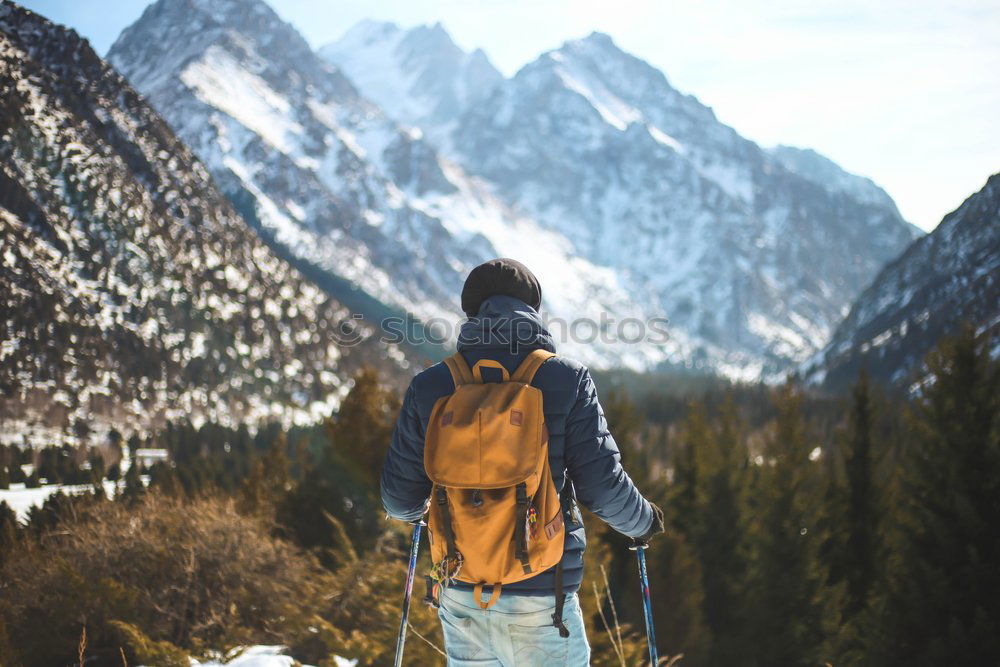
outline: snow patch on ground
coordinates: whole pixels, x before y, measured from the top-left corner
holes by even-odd
[[[256,645],[234,649],[218,660],[199,661],[192,659],[190,667],[292,667],[300,664],[291,657],[284,655],[285,647],[278,645]],[[353,667],[357,666],[357,660],[350,660],[337,656],[333,656],[333,664],[337,667]],[[300,667],[311,667],[305,664]]]
[[[67,494],[78,494],[92,491],[94,487],[88,484],[76,485],[47,484],[36,488],[26,488],[23,483],[10,484],[10,489],[0,490],[0,502],[6,502],[15,512],[19,521],[25,521],[32,507],[40,507],[53,494],[60,490]],[[104,479],[103,484],[104,491],[110,498],[115,492],[116,488],[123,486],[124,481],[114,482]]]

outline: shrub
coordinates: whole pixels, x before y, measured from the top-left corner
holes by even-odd
[[[0,626],[5,626],[8,637],[17,638],[12,657],[5,656],[5,665],[63,665],[74,660],[82,627],[86,626],[88,641],[87,655],[100,663],[120,661],[119,648],[123,648],[131,665],[160,656],[175,661],[186,652],[199,653],[207,648],[223,648],[249,642],[301,643],[315,621],[332,577],[294,546],[273,537],[270,525],[260,519],[238,514],[231,500],[201,499],[184,503],[150,494],[133,504],[104,501],[85,508],[75,521],[63,522],[33,540],[24,540],[0,571]]]

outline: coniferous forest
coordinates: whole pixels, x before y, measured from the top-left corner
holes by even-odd
[[[656,631],[661,653],[679,665],[991,665],[1000,663],[1000,529],[1000,365],[988,354],[988,342],[968,331],[944,342],[926,359],[931,375],[911,397],[888,392],[861,373],[847,393],[824,396],[790,381],[778,387],[637,383],[621,377],[599,377],[606,413],[628,469],[645,493],[664,508],[669,529],[648,550]],[[335,416],[313,428],[247,430],[173,423],[144,441],[134,439],[122,447],[164,447],[171,461],[127,470],[110,499],[102,486],[78,495],[54,494],[21,525],[7,506],[0,506],[0,651],[5,664],[66,665],[83,650],[89,664],[187,665],[189,657],[253,642],[283,643],[299,661],[323,665],[342,655],[371,665],[391,663],[408,545],[407,527],[385,520],[378,503],[378,474],[399,402],[373,371],[363,370]],[[645,661],[642,611],[634,556],[624,539],[588,515],[588,560],[582,598],[595,665],[636,665]],[[430,608],[414,604],[407,653],[409,664],[442,664],[440,630]],[[92,458],[85,474],[67,461],[74,457],[56,450],[29,452],[50,475],[85,483],[120,474]],[[3,451],[2,483],[18,468],[14,450]]]

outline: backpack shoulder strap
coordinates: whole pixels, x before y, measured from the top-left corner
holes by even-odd
[[[546,350],[536,349],[529,354],[520,364],[511,377],[511,382],[518,382],[526,384],[530,384],[538,368],[546,361],[552,357],[556,356],[555,354]]]
[[[470,384],[474,382],[472,374],[467,363],[461,353],[457,352],[453,355],[448,357],[444,360],[452,376],[456,388],[463,384]]]

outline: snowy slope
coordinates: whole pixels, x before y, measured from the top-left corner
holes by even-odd
[[[747,375],[774,372],[808,356],[823,345],[856,296],[884,263],[899,253],[916,235],[887,197],[875,197],[867,190],[800,174],[717,120],[710,109],[673,88],[659,70],[619,49],[608,36],[596,33],[540,56],[463,115],[450,141],[455,159],[544,226],[566,235],[583,258],[614,269],[636,293],[650,294],[678,328],[704,343],[704,354],[711,358],[713,347],[725,353],[711,364],[742,367]]]
[[[11,3],[0,4],[0,317],[0,443],[48,445],[85,440],[100,442],[112,426],[127,435],[160,427],[166,419],[214,420],[220,423],[315,420],[329,414],[347,387],[349,376],[364,362],[400,373],[400,350],[367,340],[373,328],[360,321],[355,345],[342,345],[333,328],[351,313],[305,279],[261,242],[215,187],[208,173],[147,103],[76,34]]]
[[[254,645],[232,649],[220,656],[218,660],[202,661],[192,660],[191,667],[309,667],[284,654],[286,647],[273,645]],[[333,667],[353,667],[357,664],[357,660],[351,660],[335,655],[331,657]]]
[[[320,283],[334,290],[339,283],[345,299],[359,290],[371,300],[360,307],[391,314],[405,311],[428,321],[438,317],[454,324],[460,316],[458,300],[464,275],[475,265],[495,256],[512,255],[528,261],[545,285],[545,309],[551,317],[598,317],[603,312],[643,318],[650,310],[632,299],[616,273],[579,257],[562,236],[515,212],[457,165],[442,158],[419,132],[398,126],[373,103],[360,96],[341,73],[311,51],[301,36],[258,0],[159,0],[119,37],[107,57],[149,99],[201,159],[239,209],[300,264],[320,273]],[[590,363],[648,367],[669,357],[684,358],[680,338],[665,345],[567,344],[562,348]]]
[[[814,381],[837,387],[853,382],[863,365],[873,377],[889,382],[902,383],[914,380],[920,375],[924,356],[941,338],[953,332],[964,323],[972,324],[979,331],[1000,334],[1000,173],[989,178],[983,189],[969,197],[958,209],[946,216],[935,230],[914,242],[901,256],[885,267],[855,303],[846,319],[837,329],[827,347],[806,365],[806,375]]]
[[[562,320],[667,316],[672,322],[667,343],[629,345],[599,337],[562,348],[590,363],[650,368],[662,363],[750,378],[775,375],[815,353],[879,267],[903,249],[916,235],[891,202],[841,172],[835,184],[802,167],[794,169],[716,120],[711,110],[671,87],[661,72],[617,48],[608,37],[597,33],[539,57],[510,80],[501,80],[483,56],[461,52],[440,26],[403,30],[391,24],[364,21],[323,52],[329,62],[312,54],[303,39],[258,0],[159,0],[119,37],[108,56],[170,121],[241,210],[298,263],[332,278],[370,298],[364,312],[404,310],[424,319],[458,317],[457,296],[466,270],[489,256],[514,255],[537,270],[544,285],[546,313]]]
[[[465,55],[436,26],[404,30],[394,25],[365,21],[322,52],[343,69],[359,89],[404,122],[418,126],[440,150],[487,183],[496,194],[543,227],[563,235],[579,256],[612,271],[648,309],[666,313],[690,364],[749,378],[776,373],[821,348],[861,288],[920,232],[903,221],[889,195],[868,180],[846,172],[813,151],[784,148],[765,151],[718,121],[710,109],[671,87],[661,72],[619,49],[608,36],[597,33],[540,56],[510,80],[484,86],[482,100],[468,104],[458,117],[428,113],[439,90],[454,87],[454,73]],[[450,68],[428,67],[419,52],[399,45],[429,43],[449,44]]]
[[[768,153],[775,158],[787,169],[823,187],[833,193],[840,193],[857,201],[895,211],[895,204],[887,192],[870,179],[847,172],[831,160],[813,150],[783,145],[768,148]]]
[[[455,122],[466,108],[482,101],[503,78],[480,48],[468,54],[455,44],[440,23],[406,30],[392,23],[367,20],[359,23],[338,40],[319,49],[320,55],[341,69],[364,94],[382,108],[387,115],[400,123],[424,130],[435,143],[445,142]]]

